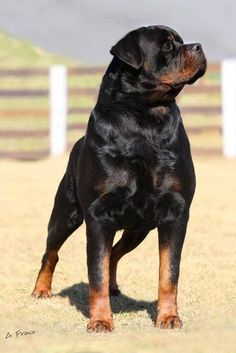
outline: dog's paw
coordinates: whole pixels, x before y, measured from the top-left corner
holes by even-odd
[[[108,321],[102,320],[90,320],[89,324],[87,326],[87,332],[92,333],[102,333],[111,332],[114,330],[114,326],[112,320],[106,320]]]
[[[33,291],[31,295],[32,297],[37,298],[51,298],[52,296],[52,294],[51,289],[47,288],[38,288],[36,287]]]
[[[180,329],[182,326],[182,322],[179,317],[178,315],[159,315],[157,318],[156,323],[156,327],[163,329]]]

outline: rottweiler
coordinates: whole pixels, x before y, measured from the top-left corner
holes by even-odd
[[[96,105],[91,113],[85,135],[73,146],[65,174],[60,183],[49,223],[46,250],[32,295],[36,297],[51,297],[51,285],[53,273],[58,259],[58,252],[65,241],[84,221],[86,223],[90,318],[87,328],[89,332],[105,332],[114,330],[109,295],[118,295],[119,291],[116,278],[118,261],[126,254],[138,246],[153,228],[157,228],[159,237],[159,281],[156,326],[163,329],[180,328],[182,324],[177,310],[177,291],[181,253],[189,217],[189,211],[195,188],[195,174],[191,155],[189,142],[175,98],[186,84],[192,84],[205,73],[207,64],[201,44],[197,43],[185,44],[176,31],[168,27],[154,25],[133,30],[116,43],[109,52],[114,56],[103,77]],[[113,246],[114,237],[118,230],[124,230],[121,239]]]

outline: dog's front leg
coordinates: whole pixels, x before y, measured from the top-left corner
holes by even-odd
[[[89,283],[89,296],[90,316],[90,320],[87,328],[89,332],[106,332],[113,331],[114,327],[113,325],[109,294],[109,269],[110,257],[115,231],[102,226],[100,222],[96,220],[89,220],[87,223],[87,259]]]
[[[164,329],[179,328],[183,325],[179,317],[177,306],[177,296],[179,272],[181,254],[187,226],[188,216],[184,216],[172,225],[166,225],[159,228],[159,256],[160,260],[159,269],[158,305],[157,312],[156,326]]]

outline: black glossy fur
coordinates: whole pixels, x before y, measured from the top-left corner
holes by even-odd
[[[101,321],[106,321],[105,307],[93,310],[93,306],[99,307],[93,293],[98,293],[102,297],[107,295],[107,269],[104,263],[106,256],[111,257],[111,264],[138,245],[145,237],[151,229],[158,228],[160,247],[168,248],[169,280],[172,286],[177,286],[179,271],[179,263],[189,215],[189,210],[195,188],[195,177],[189,143],[175,98],[185,84],[192,83],[205,73],[206,67],[206,60],[200,44],[184,44],[180,36],[172,29],[162,26],[152,26],[141,28],[130,33],[118,42],[111,50],[114,57],[103,78],[96,106],[91,114],[85,136],[76,143],[71,153],[66,173],[59,186],[52,215],[49,223],[47,247],[43,262],[43,267],[49,253],[59,249],[69,235],[85,220],[87,229],[88,277],[89,275],[91,319],[95,316],[96,325],[88,327],[93,331],[107,330],[106,326],[99,327]],[[120,242],[111,249],[116,231],[122,229],[126,230]],[[41,296],[39,289],[36,283],[34,294]],[[109,288],[117,293],[118,288],[111,283]],[[97,314],[92,313],[100,310],[101,318],[97,318]]]

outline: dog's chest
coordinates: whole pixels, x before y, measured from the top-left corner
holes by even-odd
[[[146,170],[146,173],[140,174],[133,179],[131,177],[131,188],[129,188],[129,194],[124,204],[123,210],[125,223],[128,218],[128,224],[133,215],[133,222],[136,226],[146,228],[152,228],[167,222],[173,221],[181,212],[184,206],[185,201],[184,200],[181,193],[182,189],[182,184],[180,178],[175,175],[173,170],[168,170],[165,172],[157,167],[152,169]]]
[[[121,134],[114,135],[114,138],[108,143],[104,149],[105,154],[102,162],[105,168],[109,173],[98,187],[101,196],[96,203],[96,208],[97,212],[107,218],[115,220],[120,228],[140,228],[151,229],[163,223],[173,221],[181,212],[184,206],[184,199],[182,196],[182,182],[178,175],[180,167],[179,162],[180,157],[171,143],[172,138],[177,125],[174,126],[171,119],[168,111],[169,120],[159,129],[149,123],[140,127],[140,129],[134,124],[128,127],[127,132],[124,128]]]
[[[184,200],[181,194],[182,184],[180,179],[175,172],[176,165],[174,156],[170,154],[169,158],[166,150],[164,161],[161,152],[157,157],[146,164],[133,161],[126,163],[124,168],[119,168],[108,178],[100,186],[100,193],[102,190],[102,195],[96,204],[97,211],[105,217],[113,218],[118,225],[118,228],[125,229],[132,228],[147,229],[151,229],[166,222],[171,222],[180,214],[184,206]]]

